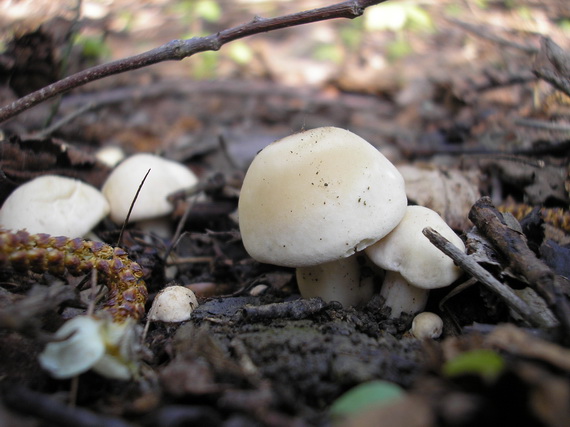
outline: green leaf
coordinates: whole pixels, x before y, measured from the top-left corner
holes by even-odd
[[[195,11],[198,16],[210,22],[215,22],[219,20],[221,16],[221,11],[220,7],[217,2],[210,0],[202,0],[197,3]]]
[[[479,349],[463,353],[448,361],[443,366],[443,374],[449,377],[454,377],[462,375],[471,374],[478,375],[489,381],[493,381],[501,374],[505,367],[504,359],[496,351],[485,349]]]
[[[229,45],[229,54],[232,59],[239,64],[244,65],[250,62],[253,58],[254,54],[251,48],[244,42],[237,41]]]
[[[363,383],[351,389],[339,397],[332,405],[330,409],[330,415],[336,418],[349,416],[359,412],[367,407],[385,405],[391,403],[405,395],[404,390],[399,386],[393,383],[386,381],[377,380]]]

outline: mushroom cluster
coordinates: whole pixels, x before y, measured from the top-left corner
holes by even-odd
[[[243,243],[248,253],[255,259],[261,262],[296,268],[301,293],[304,297],[317,295],[328,301],[336,300],[345,305],[354,305],[369,299],[372,293],[372,281],[362,279],[356,254],[385,236],[400,222],[406,211],[407,200],[402,177],[394,165],[374,147],[362,138],[348,131],[332,127],[324,127],[294,134],[269,145],[254,158],[244,178],[238,205],[239,226]]]
[[[429,289],[447,286],[459,277],[460,271],[449,258],[432,245],[421,230],[430,225],[464,251],[464,244],[438,214],[424,207],[408,206],[403,178],[394,165],[371,144],[349,131],[333,127],[323,127],[294,134],[270,144],[254,158],[244,178],[238,206],[239,226],[244,246],[249,255],[260,262],[296,268],[296,277],[301,295],[306,298],[318,296],[327,301],[340,301],[344,306],[356,305],[367,301],[373,293],[373,279],[363,273],[363,267],[373,264],[386,273],[382,293],[395,318],[402,313],[414,314],[424,309]]]
[[[143,227],[165,237],[169,235],[170,221],[161,221],[175,209],[167,198],[172,193],[195,186],[198,182],[196,175],[180,163],[147,153],[130,156],[115,167],[103,186],[101,191],[76,179],[52,175],[45,175],[34,179],[16,189],[6,200],[0,210],[0,227],[13,230],[25,229],[32,234],[43,233],[57,236],[82,237],[88,233],[103,219],[108,215],[115,223],[120,224],[126,219],[133,200],[148,171],[148,176],[141,188],[129,218],[129,222],[136,221]]]

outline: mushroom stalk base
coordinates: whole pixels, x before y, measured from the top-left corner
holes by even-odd
[[[403,313],[413,315],[425,309],[429,294],[429,290],[423,289],[410,285],[404,277],[400,273],[392,271],[387,271],[380,294],[385,300],[385,306],[391,308],[391,318],[397,318]]]

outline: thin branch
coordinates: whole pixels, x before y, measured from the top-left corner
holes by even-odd
[[[560,287],[552,270],[530,250],[526,242],[525,236],[506,225],[501,213],[493,206],[491,200],[487,197],[483,197],[475,203],[469,214],[469,218],[479,230],[508,261],[512,270],[524,279],[533,290],[544,299],[550,309],[555,313],[563,328],[566,336],[570,338],[570,306],[563,291]]]
[[[367,7],[381,3],[387,0],[351,0],[325,7],[273,18],[264,18],[256,17],[248,23],[235,27],[204,37],[195,37],[185,40],[173,40],[159,47],[137,55],[93,67],[77,73],[54,83],[23,97],[4,107],[0,108],[0,123],[52,97],[88,83],[109,76],[141,68],[158,63],[171,60],[181,60],[200,52],[209,51],[216,51],[229,42],[252,35],[305,24],[339,18],[353,19],[362,15]]]
[[[528,54],[535,54],[540,50],[536,47],[515,42],[506,39],[486,30],[484,27],[477,26],[454,18],[447,18],[447,21],[483,39],[485,39],[497,44],[497,45],[516,49],[524,52]]]
[[[490,272],[485,269],[469,256],[460,250],[437,232],[430,227],[426,227],[422,233],[439,249],[451,258],[464,271],[476,279],[481,283],[500,296],[509,307],[532,325],[546,329],[548,328],[547,323],[540,314],[534,310],[529,306],[520,298],[506,285],[497,280]]]

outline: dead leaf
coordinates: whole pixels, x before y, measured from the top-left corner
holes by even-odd
[[[511,324],[499,325],[485,340],[486,344],[493,346],[518,356],[526,358],[537,359],[550,364],[560,369],[570,372],[570,350],[553,343],[541,339],[533,336],[521,329]]]
[[[478,187],[479,183],[478,174],[471,172],[465,172],[455,169],[448,170],[426,166],[412,165],[401,165],[397,168],[403,176],[405,181],[407,197],[412,202],[429,208],[437,212],[447,223],[452,228],[458,230],[465,230],[469,225],[467,216],[470,209],[480,196]]]

